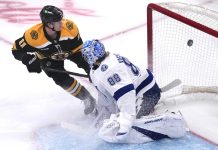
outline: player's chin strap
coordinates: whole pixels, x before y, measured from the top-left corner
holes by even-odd
[[[55,30],[54,31],[54,27],[52,28],[47,25],[47,23],[43,25],[45,26],[52,30],[52,31],[59,32]]]
[[[48,71],[60,73],[73,75],[76,76],[88,78],[89,76],[90,75],[84,74],[82,74],[74,72],[67,71],[55,69],[42,66],[41,67],[42,69]]]
[[[53,28],[50,28],[50,29],[56,32],[59,32],[55,30],[54,30],[54,26]]]

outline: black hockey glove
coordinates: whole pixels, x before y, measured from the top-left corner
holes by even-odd
[[[34,54],[27,54],[22,57],[22,62],[25,66],[26,65],[27,68],[29,72],[33,72],[40,73],[42,71],[40,65],[39,61],[37,59]]]

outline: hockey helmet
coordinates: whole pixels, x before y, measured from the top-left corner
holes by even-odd
[[[95,39],[93,40],[89,40],[85,42],[84,42],[81,52],[82,50],[82,55],[84,59],[90,66],[91,68],[93,65],[96,61],[100,61],[104,59],[106,55],[105,48],[104,46],[99,40]]]
[[[60,9],[54,6],[50,5],[45,5],[47,6],[44,6],[40,12],[40,17],[43,24],[45,24],[53,22],[57,22],[61,20],[62,20],[63,16],[63,11]]]

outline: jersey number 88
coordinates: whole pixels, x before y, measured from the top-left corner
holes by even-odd
[[[121,79],[119,75],[115,73],[116,74],[114,74],[110,77],[107,79],[108,83],[112,86],[116,84],[116,83],[121,81]]]

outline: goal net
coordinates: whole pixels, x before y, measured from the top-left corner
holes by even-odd
[[[152,4],[154,3],[148,5],[147,10],[147,25],[148,57],[148,68],[152,70],[158,83],[161,87],[175,79],[181,79],[184,93],[199,92],[207,92],[218,93],[218,22],[218,13],[202,7],[181,3],[166,3]]]

